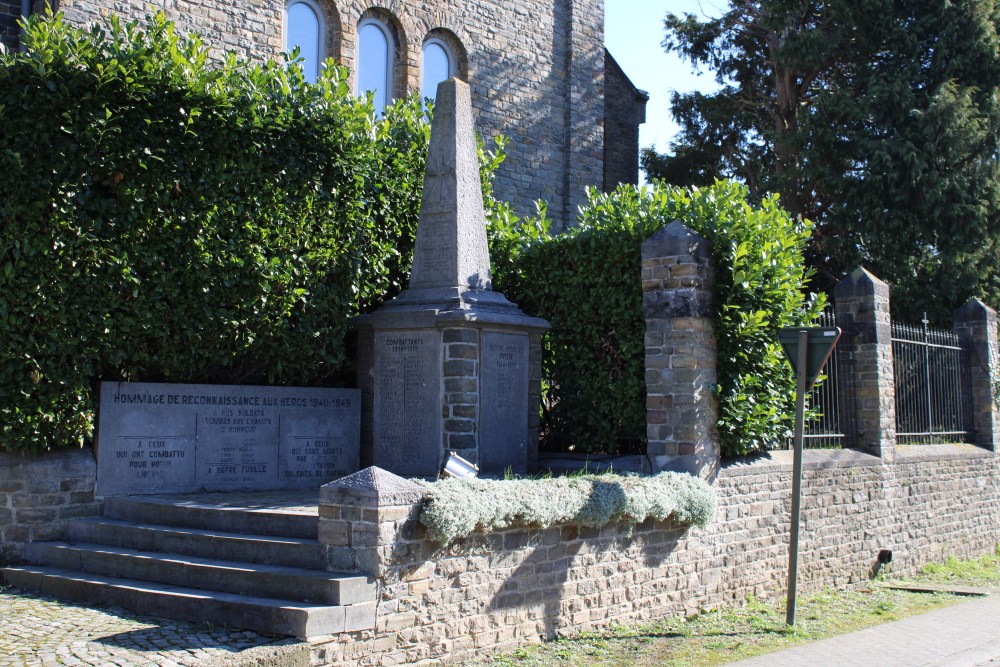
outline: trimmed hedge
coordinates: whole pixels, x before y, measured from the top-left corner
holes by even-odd
[[[510,217],[495,218],[491,230],[496,285],[529,313],[549,319],[553,327],[545,339],[543,378],[545,394],[542,430],[546,437],[572,440],[577,451],[615,453],[618,443],[645,439],[644,330],[640,274],[642,241],[672,220],[680,220],[712,242],[716,274],[716,306],[715,329],[719,349],[718,388],[721,416],[719,425],[724,455],[735,456],[780,445],[791,427],[794,407],[794,379],[776,340],[776,329],[812,321],[822,306],[823,296],[806,299],[803,294],[810,275],[802,261],[812,224],[792,220],[773,196],[751,207],[745,186],[730,182],[719,182],[708,188],[687,190],[658,183],[648,187],[621,186],[610,195],[590,191],[588,203],[580,210],[578,226],[560,234],[551,234],[544,212],[538,219],[518,221]]]
[[[304,81],[301,68],[276,61],[253,66],[232,56],[212,65],[198,37],[180,38],[162,14],[148,19],[144,27],[112,21],[108,31],[70,28],[59,15],[32,18],[23,37],[26,52],[0,54],[0,175],[0,449],[35,450],[81,442],[92,434],[97,379],[227,383],[338,384],[350,368],[345,343],[349,316],[371,308],[403,287],[411,258],[429,131],[425,109],[415,100],[399,102],[377,120],[370,99],[352,97],[345,70],[330,66],[315,86]]]

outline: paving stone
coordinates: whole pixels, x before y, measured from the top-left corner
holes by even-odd
[[[164,621],[160,619],[132,614],[115,608],[89,608],[10,588],[0,590],[0,667],[110,667],[184,667],[224,665],[234,667],[242,665],[278,666],[308,664],[308,646],[302,642],[248,632],[234,633],[230,628]]]

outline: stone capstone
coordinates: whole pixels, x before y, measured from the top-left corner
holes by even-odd
[[[320,487],[320,505],[340,504],[348,497],[366,500],[371,506],[390,506],[407,505],[421,502],[427,493],[427,488],[378,467],[372,466],[353,474],[334,481]]]

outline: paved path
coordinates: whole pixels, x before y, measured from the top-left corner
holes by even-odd
[[[981,665],[1000,665],[1000,590],[988,597],[975,599],[905,619],[729,664],[729,667],[975,667]]]
[[[189,667],[292,666],[309,664],[308,646],[299,641],[261,635],[253,632],[146,617],[112,608],[90,608],[8,588],[0,591],[0,667]]]

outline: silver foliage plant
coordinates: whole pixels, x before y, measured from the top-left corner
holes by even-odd
[[[431,540],[446,545],[475,532],[499,530],[515,525],[543,528],[561,524],[573,524],[586,527],[599,527],[613,521],[639,523],[649,519],[662,520],[672,517],[678,525],[707,525],[715,511],[716,499],[714,489],[703,480],[686,474],[666,472],[650,477],[609,474],[539,479],[491,480],[485,479],[446,479],[428,485],[429,491],[420,517]]]

